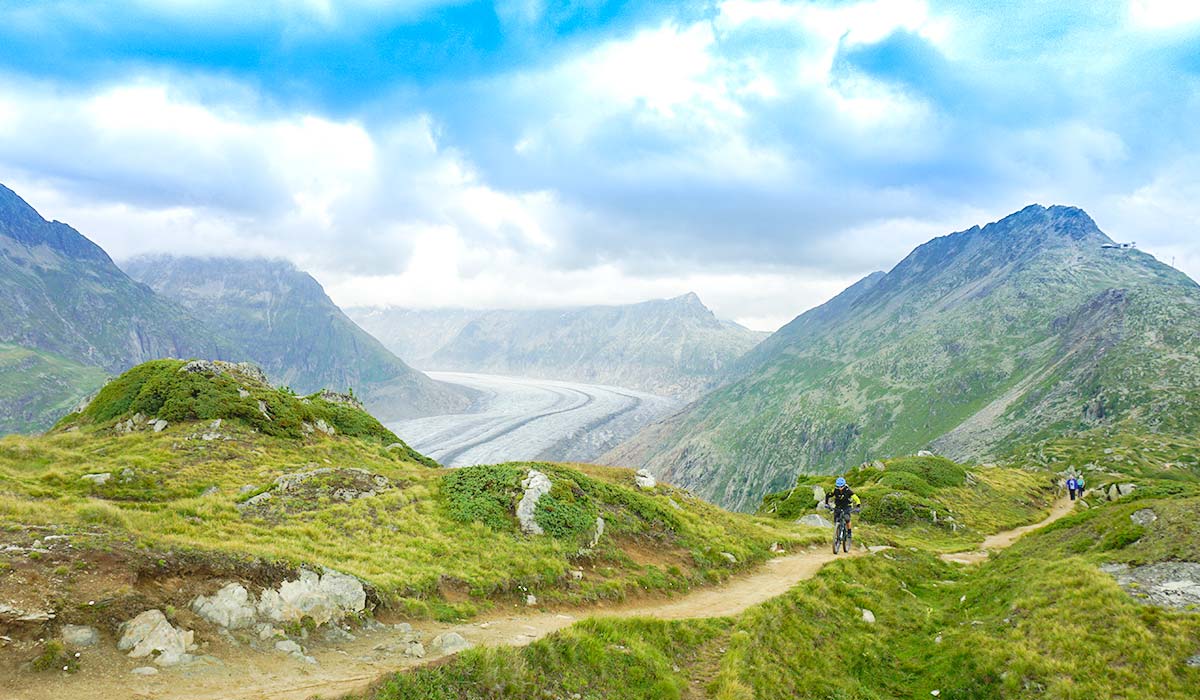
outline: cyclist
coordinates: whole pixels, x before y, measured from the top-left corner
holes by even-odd
[[[825,506],[829,508],[830,500],[833,500],[834,523],[836,523],[839,517],[844,518],[847,538],[852,538],[851,519],[851,508],[861,506],[861,500],[849,487],[844,477],[837,477],[835,484],[835,489],[826,495]]]

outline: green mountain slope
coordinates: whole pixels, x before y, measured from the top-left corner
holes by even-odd
[[[176,305],[160,297],[122,272],[102,249],[65,224],[47,221],[12,191],[0,185],[0,341],[47,351],[116,373],[145,360],[171,356],[223,356],[222,344],[201,324]]]
[[[259,364],[273,381],[307,393],[326,387],[341,390],[354,387],[383,419],[391,419],[464,409],[470,401],[466,396],[415,371],[347,317],[326,294],[318,281],[284,261],[155,256],[140,258],[124,264],[130,275],[182,306],[237,344],[243,358]]]
[[[97,390],[105,381],[107,373],[99,368],[83,365],[49,353],[7,344],[0,344],[0,434],[46,430],[79,403],[81,398]]]
[[[678,397],[695,398],[714,383],[730,365],[766,336],[734,323],[718,319],[694,293],[678,297],[625,305],[536,310],[459,310],[351,309],[351,315],[403,357],[426,369],[473,371],[617,385]]]
[[[798,472],[831,472],[868,460],[930,448],[960,459],[992,457],[1017,443],[1105,425],[1125,424],[1179,432],[1200,425],[1200,288],[1188,277],[1136,250],[1106,249],[1111,242],[1079,208],[1032,206],[991,225],[945,236],[920,246],[886,275],[873,275],[825,305],[801,315],[746,356],[735,369],[733,381],[666,422],[652,427],[604,458],[609,463],[645,465],[670,480],[729,507],[754,508],[764,493],[791,486]]]

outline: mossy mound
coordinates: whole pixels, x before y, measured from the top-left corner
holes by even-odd
[[[83,411],[65,416],[55,430],[74,428],[106,429],[123,424],[132,429],[151,417],[170,423],[222,420],[236,421],[262,434],[280,438],[303,439],[321,435],[339,435],[384,444],[403,451],[414,461],[436,467],[436,462],[414,451],[351,398],[324,391],[301,397],[287,389],[272,387],[261,370],[250,364],[215,361],[163,359],[138,365],[107,384]],[[142,420],[126,423],[137,416]]]

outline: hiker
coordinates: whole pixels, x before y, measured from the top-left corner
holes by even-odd
[[[1080,499],[1082,500],[1085,486],[1084,477],[1080,474],[1075,477],[1076,487],[1076,491]]]
[[[835,484],[835,489],[827,494],[825,498],[825,507],[829,508],[830,499],[833,499],[833,508],[835,524],[839,517],[844,517],[848,537],[852,536],[852,531],[850,517],[852,507],[857,507],[861,505],[861,500],[849,487],[844,477],[837,477]]]
[[[1072,474],[1066,481],[1066,486],[1069,492],[1070,498],[1072,501],[1076,500],[1077,480]]]

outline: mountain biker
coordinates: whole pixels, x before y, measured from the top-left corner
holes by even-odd
[[[831,498],[833,502],[834,521],[837,522],[839,516],[844,517],[847,535],[852,537],[851,520],[851,508],[861,506],[861,500],[849,487],[844,477],[838,477],[835,483],[835,489],[827,494],[825,498],[825,505],[828,509]]]

